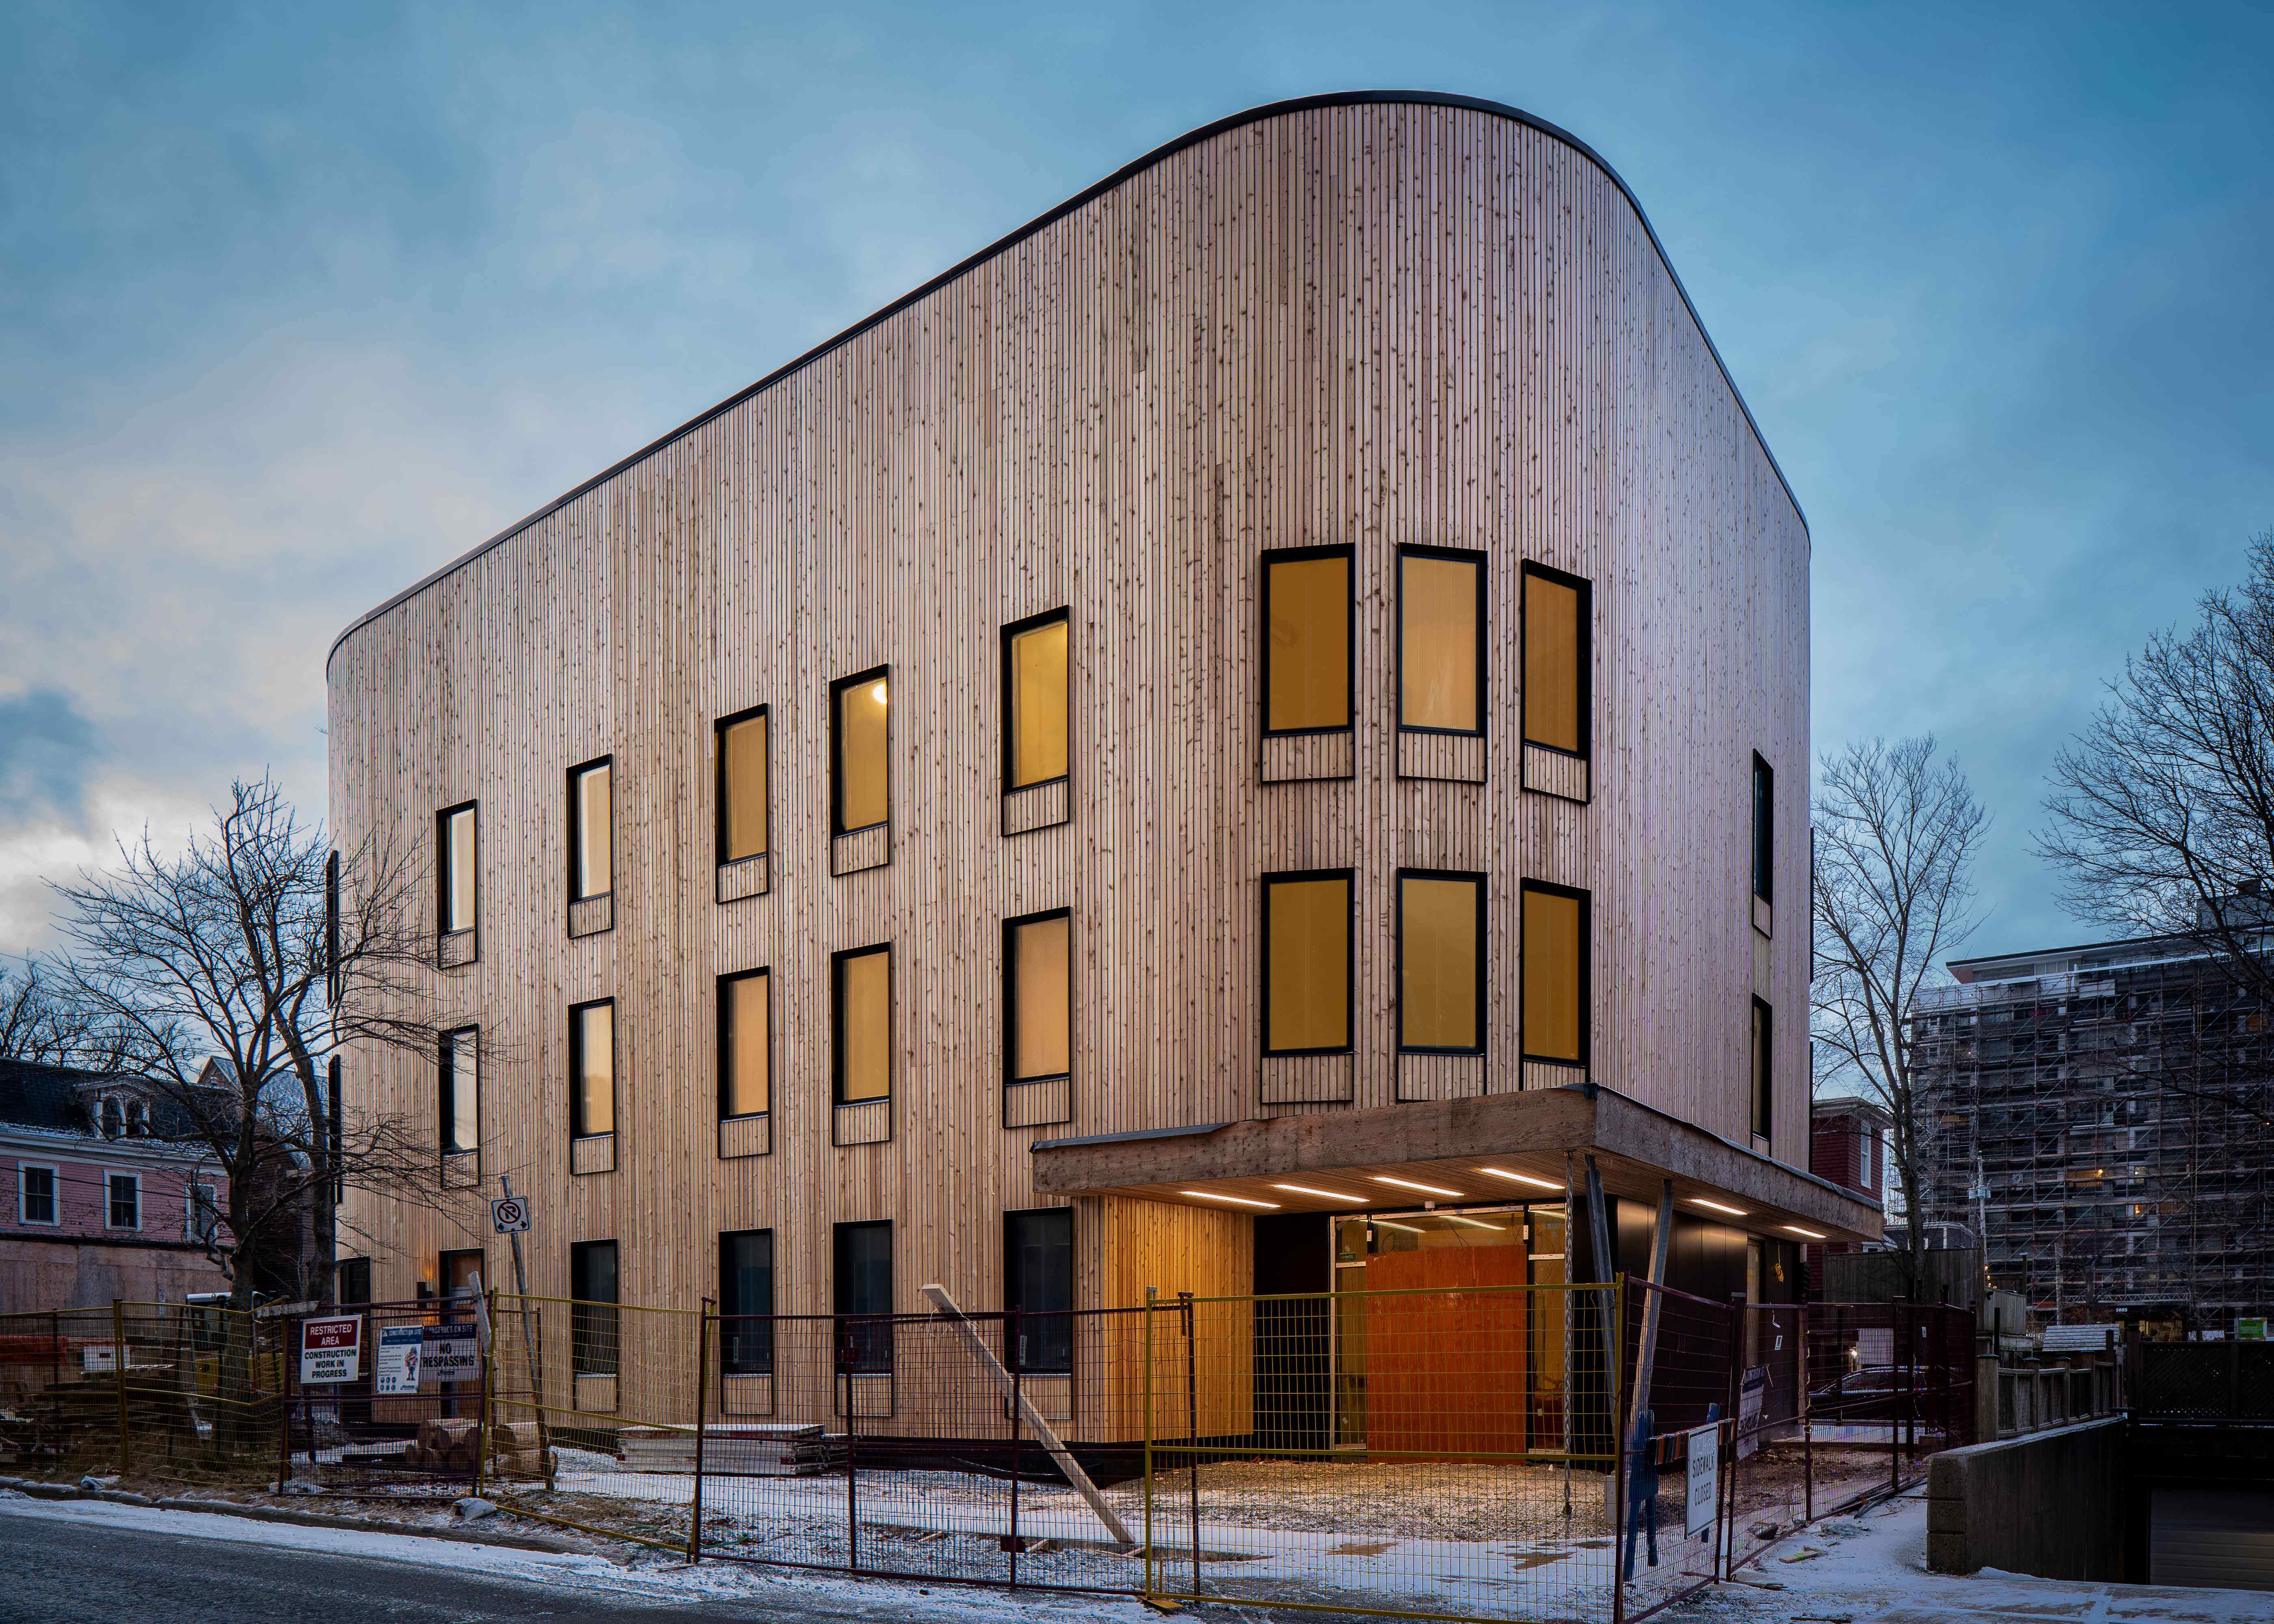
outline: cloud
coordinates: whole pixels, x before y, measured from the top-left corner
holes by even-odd
[[[70,695],[54,688],[39,688],[0,701],[0,826],[54,819],[75,823],[81,817],[88,775],[101,750],[96,730],[77,710]]]

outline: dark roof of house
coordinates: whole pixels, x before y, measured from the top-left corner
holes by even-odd
[[[101,1079],[102,1074],[25,1061],[0,1060],[0,1124],[65,1132],[92,1132],[92,1127],[78,1091],[84,1086]]]

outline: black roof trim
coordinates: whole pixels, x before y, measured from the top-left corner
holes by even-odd
[[[1035,1141],[1028,1147],[1034,1153],[1103,1144],[1131,1142],[1212,1134],[1230,1126],[1228,1122],[1133,1131]]]
[[[1424,91],[1374,90],[1329,93],[1279,101],[1239,112],[1197,128],[1146,154],[706,410],[642,447],[360,616],[335,639],[326,665],[352,633],[502,543],[809,365],[843,346],[911,305],[1169,157],[1216,136],[1274,117],[1324,109],[1380,104],[1419,105],[1480,111],[1509,118],[1562,142],[1589,160],[1619,188],[1636,214],[1805,530],[1807,518],[1638,199],[1622,177],[1588,144],[1560,127],[1508,104],[1480,97]]]

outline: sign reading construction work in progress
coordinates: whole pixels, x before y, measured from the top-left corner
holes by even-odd
[[[301,1324],[299,1381],[304,1385],[353,1381],[359,1376],[363,1319],[358,1314],[305,1320]]]
[[[1714,1524],[1718,1498],[1720,1425],[1716,1423],[1693,1429],[1686,1433],[1686,1464],[1687,1482],[1685,1536],[1696,1536],[1709,1531]]]
[[[476,1326],[470,1322],[423,1327],[424,1345],[420,1363],[421,1380],[430,1381],[478,1380],[480,1373],[479,1346]]]
[[[375,1368],[374,1396],[415,1396],[419,1391],[421,1356],[426,1327],[417,1326],[397,1326],[380,1328]]]

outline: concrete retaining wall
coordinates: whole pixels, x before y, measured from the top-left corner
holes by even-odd
[[[1928,1566],[1937,1572],[1971,1573],[1985,1567],[2054,1579],[2124,1580],[2124,1422],[2113,1417],[2017,1439],[1949,1450],[1931,1458],[1929,1478]]]

